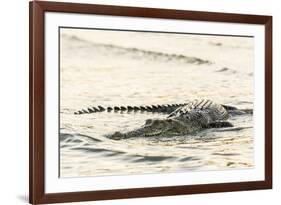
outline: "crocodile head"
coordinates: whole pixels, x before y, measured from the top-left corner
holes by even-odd
[[[184,135],[190,133],[190,129],[191,128],[187,127],[187,124],[175,119],[148,119],[143,126],[135,130],[124,133],[116,132],[108,137],[111,139],[117,140],[130,138],[137,137],[148,137],[161,136],[166,137],[180,135]]]

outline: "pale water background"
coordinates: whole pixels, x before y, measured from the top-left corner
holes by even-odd
[[[187,136],[141,138],[122,140],[111,140],[104,136],[117,131],[125,132],[141,126],[147,118],[162,118],[167,116],[162,114],[140,113],[109,113],[105,112],[92,114],[74,115],[74,111],[93,106],[148,105],[157,104],[182,103],[194,99],[210,99],[218,103],[227,104],[241,108],[253,108],[253,90],[254,42],[252,37],[241,37],[175,34],[77,29],[71,29],[61,28],[60,33],[60,177],[67,177],[138,174],[168,172],[214,170],[252,168],[254,164],[253,151],[253,115],[248,115],[233,117],[229,120],[234,124],[234,129],[209,129]]]

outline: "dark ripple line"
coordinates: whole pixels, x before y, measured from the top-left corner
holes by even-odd
[[[99,148],[83,147],[75,147],[70,149],[75,150],[82,151],[86,152],[99,153],[105,152],[103,153],[111,153],[109,154],[113,156],[116,155],[124,154],[126,153],[122,151],[110,150],[103,148]]]
[[[225,156],[237,156],[241,154],[236,153],[212,153],[212,155]]]
[[[241,130],[253,128],[254,127],[248,126],[250,127],[241,127],[231,128],[221,129],[217,129],[216,132],[223,132],[236,131],[240,131]]]
[[[189,157],[185,157],[178,160],[181,162],[190,161],[192,161],[200,160],[200,158],[196,157],[191,157],[193,156]]]
[[[166,160],[175,159],[175,157],[167,156],[142,156],[141,158],[133,160],[133,162],[157,162]]]

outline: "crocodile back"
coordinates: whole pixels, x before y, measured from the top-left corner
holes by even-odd
[[[181,107],[177,109],[168,116],[168,118],[186,118],[193,121],[197,121],[197,122],[201,120],[204,123],[208,123],[218,121],[226,120],[229,116],[227,111],[222,105],[215,103],[214,102],[210,100],[203,99],[201,100],[195,100],[188,103],[184,106]]]

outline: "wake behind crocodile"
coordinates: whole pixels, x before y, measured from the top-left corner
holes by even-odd
[[[142,49],[134,47],[126,47],[118,45],[102,43],[94,42],[90,42],[86,40],[80,38],[76,36],[66,36],[66,38],[73,42],[71,43],[78,46],[83,46],[85,50],[86,49],[92,50],[91,51],[91,53],[99,53],[100,56],[103,52],[105,56],[114,55],[123,58],[139,59],[140,58],[151,61],[158,61],[168,63],[173,63],[172,62],[184,64],[194,64],[198,65],[205,64],[212,64],[212,62],[206,59],[204,59],[192,56],[188,56],[183,54],[171,53],[163,52],[155,50],[150,50]]]

